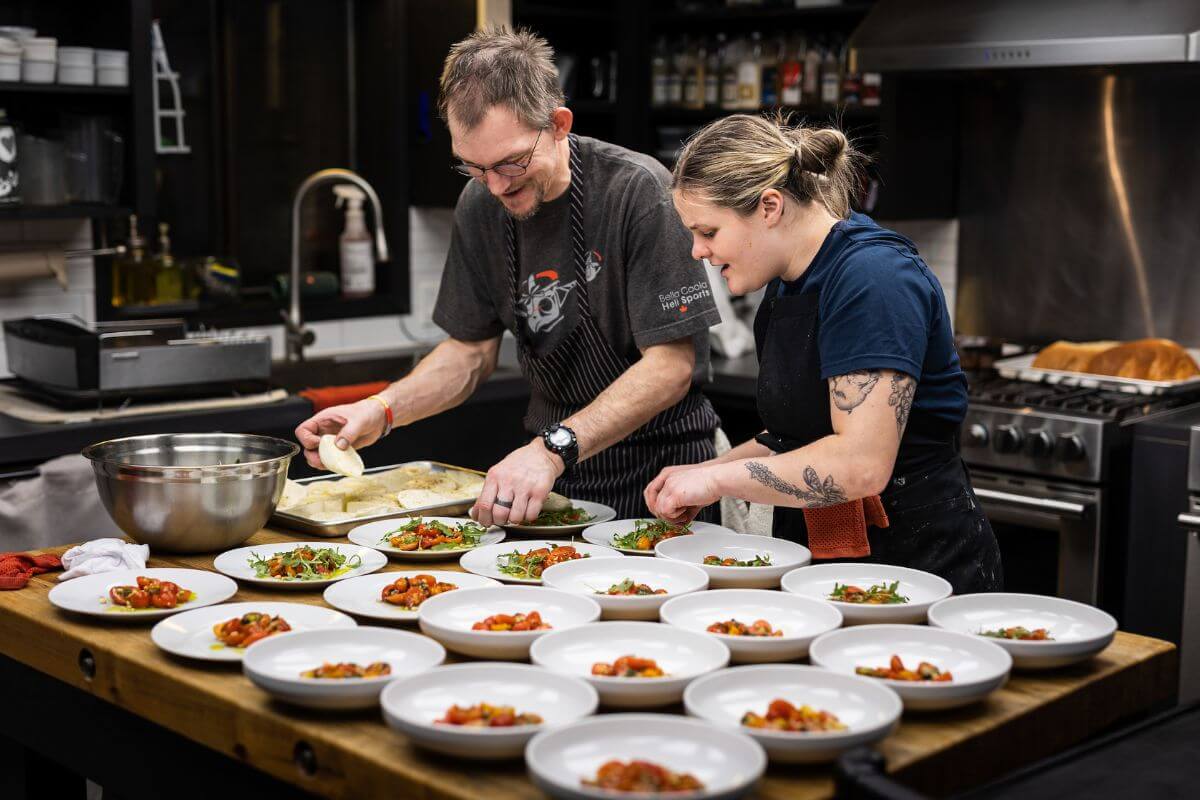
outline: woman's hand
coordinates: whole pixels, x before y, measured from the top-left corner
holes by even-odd
[[[304,457],[308,464],[316,469],[325,469],[318,452],[321,436],[327,434],[338,434],[337,444],[342,450],[351,445],[357,449],[371,445],[381,437],[386,425],[386,417],[382,405],[375,400],[368,398],[354,403],[337,405],[324,409],[299,425],[295,430],[296,437],[303,449]]]
[[[650,511],[657,517],[672,524],[681,525],[692,521],[703,508],[720,499],[715,473],[718,467],[714,465],[685,465],[665,469],[646,489],[645,498]]]

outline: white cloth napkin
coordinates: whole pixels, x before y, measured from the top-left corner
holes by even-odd
[[[104,538],[86,542],[68,550],[61,558],[64,571],[58,577],[59,582],[78,577],[122,569],[144,569],[149,555],[149,547],[145,545],[134,545],[115,538]]]

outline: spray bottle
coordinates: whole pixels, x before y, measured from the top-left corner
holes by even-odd
[[[375,264],[373,243],[364,221],[363,204],[366,195],[354,185],[339,184],[333,187],[337,207],[345,206],[345,226],[339,241],[340,273],[343,296],[351,297],[364,297],[372,294],[375,289]]]

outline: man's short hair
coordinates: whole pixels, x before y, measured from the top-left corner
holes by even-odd
[[[497,105],[509,108],[525,125],[540,130],[549,123],[555,108],[564,105],[565,101],[553,60],[553,50],[545,40],[527,29],[509,30],[502,26],[475,32],[452,46],[446,59],[440,81],[438,108],[441,118],[448,122],[451,116],[469,131],[480,123],[490,108]]]

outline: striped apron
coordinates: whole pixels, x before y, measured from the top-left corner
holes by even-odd
[[[551,351],[539,355],[526,337],[521,315],[514,313],[512,332],[517,343],[519,363],[533,390],[524,424],[531,435],[580,411],[621,376],[635,362],[614,352],[591,313],[585,267],[587,251],[583,224],[585,191],[577,139],[573,134],[569,137],[570,167],[570,234],[577,285],[576,320],[563,320],[573,327]],[[568,469],[557,481],[554,489],[565,496],[611,505],[621,518],[650,517],[642,495],[645,486],[666,466],[699,462],[715,457],[713,437],[719,421],[708,400],[693,386],[683,400],[655,416],[624,440]],[[517,225],[506,215],[507,256],[513,309],[518,309],[520,277]],[[719,504],[713,504],[697,518],[708,521],[719,521]]]

